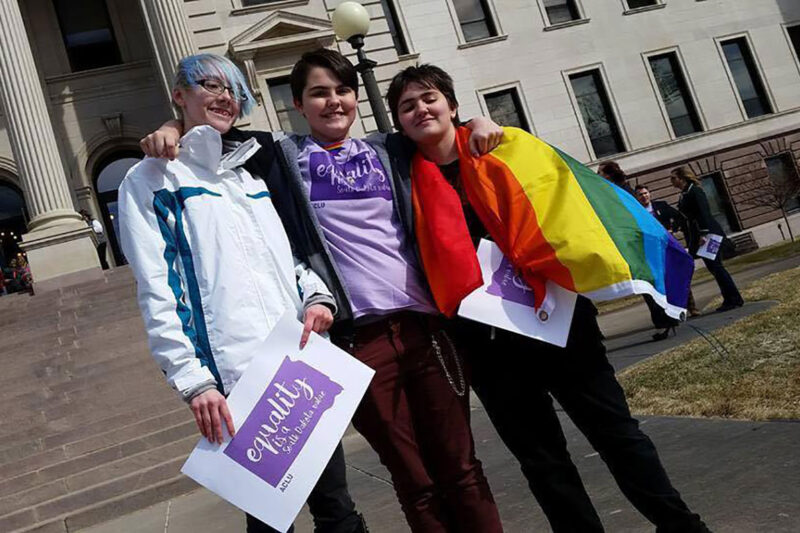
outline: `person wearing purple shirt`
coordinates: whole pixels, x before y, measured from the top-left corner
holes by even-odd
[[[328,145],[318,143],[311,137],[304,137],[297,161],[306,191],[335,261],[350,289],[350,301],[355,321],[365,317],[386,315],[401,310],[435,313],[426,285],[393,207],[391,181],[375,150],[366,141],[350,138]]]

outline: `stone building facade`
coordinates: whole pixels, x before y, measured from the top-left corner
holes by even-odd
[[[373,18],[366,46],[382,90],[399,68],[424,61],[444,66],[455,78],[462,116],[491,115],[499,122],[523,127],[589,164],[616,159],[636,182],[648,184],[656,198],[677,199],[666,178],[674,166],[690,165],[701,178],[717,214],[732,233],[749,232],[762,245],[781,239],[779,210],[754,204],[752,198],[761,185],[797,179],[800,156],[800,1],[786,0],[362,0]],[[123,262],[115,236],[116,187],[127,168],[139,158],[138,139],[171,116],[167,90],[177,58],[198,50],[229,55],[242,66],[261,104],[242,127],[302,130],[304,124],[293,110],[286,78],[301,52],[325,45],[354,56],[348,44],[335,39],[329,19],[339,0],[0,0],[0,47],[10,52],[0,55],[0,90],[3,94],[0,127],[0,239],[5,258],[25,250],[40,287],[98,274],[98,263],[91,256],[92,234],[80,225],[73,210],[86,209],[108,227],[110,260]],[[354,135],[376,129],[364,90]],[[800,208],[800,202],[789,202],[789,209]],[[792,218],[800,231],[800,215]]]

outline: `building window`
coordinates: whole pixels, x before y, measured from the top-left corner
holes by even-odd
[[[599,69],[568,76],[596,157],[600,158],[616,154],[626,150]]]
[[[19,244],[23,234],[27,232],[27,219],[22,192],[15,186],[0,179],[0,269],[8,267],[11,260],[22,254]],[[1,270],[0,275],[4,275]]]
[[[102,217],[102,224],[105,229],[105,234],[109,242],[113,256],[117,265],[123,265],[127,263],[120,246],[120,233],[118,211],[118,189],[128,171],[141,160],[141,154],[133,151],[117,152],[102,161],[97,167],[95,182],[96,193]]]
[[[309,134],[310,130],[307,122],[295,107],[290,85],[288,78],[278,78],[280,79],[268,80],[269,93],[279,122],[280,128],[284,131],[300,134]]]
[[[245,7],[273,3],[281,0],[242,0],[242,6]]]
[[[700,177],[702,187],[707,197],[711,214],[714,219],[722,226],[723,231],[727,234],[732,232],[739,231],[740,228],[721,173],[717,172]]]
[[[753,118],[772,113],[772,109],[767,97],[764,85],[757,70],[755,62],[746,39],[743,37],[721,42],[724,55],[748,118]]]
[[[783,205],[787,212],[797,211],[800,207],[800,198],[798,195],[800,180],[794,159],[790,153],[782,153],[764,159],[767,167],[769,177],[775,188],[775,192],[776,200],[781,201],[785,198],[788,201]]]
[[[76,72],[120,64],[121,58],[111,23],[106,4],[104,0],[54,0],[54,6],[72,70]]]
[[[524,130],[530,132],[530,127],[524,112],[521,100],[518,92],[516,88],[511,88],[491,93],[483,94],[490,117],[493,121],[502,126],[507,126],[516,127]]]
[[[796,26],[787,27],[787,31],[791,43],[795,52],[797,58],[800,60],[800,25],[794,25]]]
[[[657,85],[675,136],[678,137],[702,131],[702,126],[676,53],[670,53],[649,57],[649,63]]]
[[[383,9],[396,51],[399,56],[410,54],[410,50],[406,39],[399,22],[399,17],[395,3],[395,0],[381,0],[381,4]]]
[[[654,6],[659,4],[659,0],[627,0],[627,4],[630,10],[646,7]]]
[[[564,23],[580,19],[581,17],[577,6],[575,0],[543,0],[543,4],[550,24],[553,25]]]
[[[453,0],[453,2],[465,41],[470,42],[495,36],[498,34],[488,6],[485,0]]]

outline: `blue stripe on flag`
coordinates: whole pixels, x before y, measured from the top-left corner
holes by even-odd
[[[669,240],[669,234],[657,219],[649,213],[630,193],[615,185],[610,183],[625,207],[642,230],[645,258],[654,278],[654,286],[659,293],[666,294],[665,271],[666,250]]]

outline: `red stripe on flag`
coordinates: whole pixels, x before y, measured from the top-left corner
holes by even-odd
[[[503,161],[490,153],[479,158],[471,157],[468,144],[470,131],[460,127],[458,134],[458,143],[460,158],[461,179],[471,205],[498,246],[532,287],[540,290],[536,298],[537,307],[541,302],[545,279],[550,279],[562,287],[576,292],[574,280],[568,268],[559,261],[556,252],[543,233],[536,213],[520,181]]]

